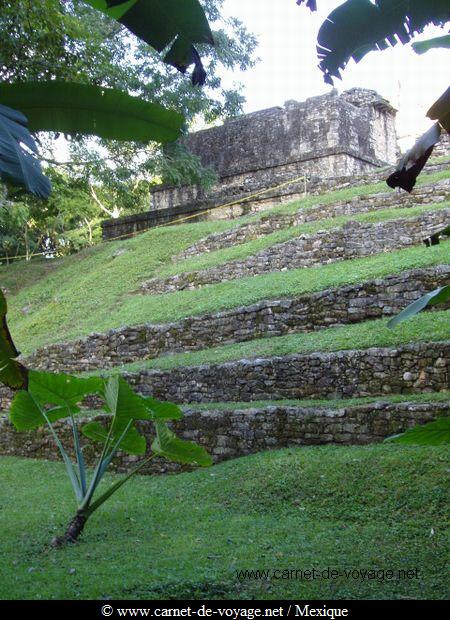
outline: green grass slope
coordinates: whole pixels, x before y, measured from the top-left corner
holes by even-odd
[[[196,290],[179,292],[157,296],[129,295],[141,283],[150,232],[127,242],[127,253],[112,259],[117,244],[102,245],[89,252],[66,259],[56,266],[43,278],[8,295],[10,325],[13,335],[22,351],[27,353],[44,344],[69,340],[84,336],[94,331],[100,332],[126,325],[145,323],[162,323],[209,312],[215,312],[267,299],[294,296],[401,272],[411,268],[432,266],[448,262],[450,241],[430,248],[420,246],[351,261],[345,261],[310,269],[301,269],[274,273],[216,284]],[[21,309],[28,306],[30,311],[26,314]]]
[[[99,510],[88,525],[80,543],[61,550],[50,549],[48,542],[66,526],[74,508],[62,464],[12,458],[0,459],[0,504],[2,508],[2,535],[0,539],[0,599],[30,599],[228,599],[241,598],[284,599],[443,599],[449,596],[445,562],[449,552],[447,501],[448,449],[380,445],[364,447],[316,447],[268,452],[224,463],[210,469],[172,476],[135,478]],[[322,571],[328,568],[342,572],[337,579],[276,579],[273,570],[314,570]],[[239,579],[239,570],[270,570],[268,580]],[[345,577],[343,570],[371,570],[380,571],[377,579]],[[413,576],[406,579],[401,571],[410,571]],[[395,576],[386,578],[388,570]]]
[[[216,284],[199,290],[183,291],[161,296],[143,296],[133,294],[144,280],[185,270],[216,265],[228,260],[245,257],[271,244],[280,242],[298,234],[340,224],[347,218],[334,218],[300,227],[278,231],[267,237],[175,264],[170,260],[197,241],[212,233],[228,230],[278,211],[305,209],[319,203],[327,203],[386,190],[384,183],[343,189],[277,206],[265,212],[231,221],[189,223],[151,230],[132,239],[102,244],[73,256],[53,261],[39,260],[0,266],[0,286],[7,290],[10,326],[18,346],[25,354],[44,344],[70,340],[121,326],[143,323],[160,323],[209,312],[214,312],[262,300],[301,294],[403,271],[409,268],[430,266],[448,261],[450,241],[432,248],[416,247],[366,258],[327,265],[318,268],[293,270]],[[439,205],[423,205],[409,209],[390,209],[356,216],[363,221],[378,221],[417,214],[424,211],[443,207]],[[448,171],[421,176],[421,184],[432,183],[450,176]]]
[[[386,328],[387,319],[381,319],[337,327],[323,329],[319,331],[256,339],[241,343],[237,343],[191,352],[165,355],[154,359],[138,361],[121,366],[119,370],[136,371],[148,368],[168,369],[180,366],[195,366],[226,362],[236,360],[262,358],[300,353],[306,354],[318,351],[324,352],[382,347],[398,346],[414,342],[444,341],[450,338],[450,310],[420,314],[402,323],[394,330]],[[115,373],[117,369],[105,371],[105,374]]]

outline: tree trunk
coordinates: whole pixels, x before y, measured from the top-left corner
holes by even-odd
[[[83,511],[78,511],[75,516],[71,521],[68,526],[66,532],[61,536],[55,537],[52,541],[52,545],[55,547],[60,548],[64,546],[68,543],[75,543],[81,534],[85,525],[87,521],[88,517]]]

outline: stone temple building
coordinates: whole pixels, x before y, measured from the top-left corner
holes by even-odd
[[[244,115],[226,122],[222,125],[190,134],[183,141],[188,149],[199,157],[204,165],[213,169],[219,177],[218,183],[208,191],[192,186],[159,186],[152,191],[152,207],[149,213],[106,222],[103,228],[104,238],[114,238],[121,234],[140,230],[246,197],[283,184],[278,196],[275,189],[269,196],[273,203],[281,196],[297,193],[307,182],[355,175],[375,170],[387,164],[394,164],[399,156],[395,128],[396,110],[374,90],[354,88],[339,95],[335,89],[324,95],[310,98],[303,102],[289,101],[282,107],[276,107]]]

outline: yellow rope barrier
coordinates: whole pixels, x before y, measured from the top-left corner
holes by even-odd
[[[223,204],[215,206],[175,220],[130,233],[113,237],[111,241],[132,236],[156,229],[177,224],[200,216],[211,212],[217,209],[225,209],[242,203],[264,194],[303,180],[308,179],[304,175],[300,176],[272,187],[264,189],[242,198]]]
[[[202,211],[199,211],[193,214],[155,226],[153,226],[114,237],[111,240],[113,241],[135,236],[151,230],[159,229],[163,227],[175,225],[181,222],[187,221],[209,213],[215,210],[228,208],[245,202],[272,191],[280,189],[294,183],[306,180],[305,174],[290,180],[254,193],[245,197],[223,204],[214,206]],[[22,259],[31,258],[35,256],[45,255],[52,252],[39,252],[27,255],[11,256],[7,257],[7,256],[0,257],[0,260],[7,260],[14,261]]]

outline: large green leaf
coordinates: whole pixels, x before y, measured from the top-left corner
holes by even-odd
[[[28,118],[29,128],[33,131],[54,131],[71,134],[95,135],[106,139],[148,141],[153,140],[164,143],[174,141],[180,136],[184,118],[180,114],[156,104],[148,102],[118,90],[83,84],[49,81],[47,82],[29,82],[0,85],[0,103],[19,109]]]
[[[144,400],[146,405],[150,411],[153,415],[154,419],[167,420],[175,420],[183,418],[183,413],[178,405],[170,402],[162,402],[157,400],[150,397],[142,397]]]
[[[434,421],[423,425],[415,426],[404,433],[387,438],[386,441],[404,444],[440,445],[445,444],[450,444],[450,417],[441,417]]]
[[[404,44],[410,41],[415,34],[422,32],[428,24],[443,25],[450,19],[450,3],[446,0],[380,0],[347,0],[330,13],[319,30],[317,49],[321,68],[326,82],[332,84],[334,77],[340,78],[340,70],[344,68],[352,57],[357,63],[371,50],[381,50],[400,42]],[[308,1],[307,5],[314,10],[315,2]]]
[[[173,461],[185,464],[196,464],[202,466],[208,466],[212,465],[212,459],[205,449],[195,443],[182,440],[177,437],[167,426],[164,421],[155,421],[156,437],[152,444],[152,450],[157,454]]]
[[[138,431],[135,427],[131,426],[125,434],[117,448],[130,454],[137,455],[141,455],[145,454],[146,448],[146,440]],[[100,422],[94,421],[83,426],[81,430],[86,437],[94,441],[104,444],[108,437],[108,431]],[[113,439],[119,439],[122,432],[116,427]]]
[[[427,52],[431,49],[438,48],[450,48],[450,35],[443,35],[445,36],[436,37],[422,41],[413,43],[412,47],[417,54],[423,54]]]
[[[446,302],[450,300],[450,285],[448,285],[434,290],[426,294],[406,307],[406,308],[387,323],[387,328],[393,328],[400,323],[412,317],[428,306]]]
[[[0,288],[0,382],[11,388],[16,389],[27,388],[28,382],[28,370],[16,360],[19,355],[10,334],[6,319],[7,309],[7,305],[5,296]]]
[[[46,424],[46,420],[42,413],[40,406],[33,398],[29,391],[21,390],[15,396],[11,404],[9,411],[10,421],[18,431],[26,431],[35,429]],[[66,407],[57,407],[46,411],[46,415],[49,421],[53,422],[68,416]]]
[[[165,61],[183,72],[193,61],[196,65],[196,73],[200,71],[201,63],[193,44],[198,43],[204,43],[214,45],[212,34],[204,12],[198,0],[85,0],[95,8],[102,11],[122,24],[138,37],[160,52],[170,46]]]
[[[118,376],[111,376],[105,386],[103,393],[107,409],[113,416],[110,438],[112,446],[121,440],[117,448],[132,454],[144,454],[146,449],[146,441],[134,425],[135,420],[153,420],[153,415],[149,410],[144,398],[137,394],[123,378]],[[83,434],[92,440],[105,443],[108,433],[99,422],[91,422],[82,427]]]
[[[440,124],[446,131],[450,133],[450,86],[430,108],[427,113],[428,118],[433,120],[437,120]]]
[[[105,399],[110,411],[118,418],[127,422],[131,419],[136,420],[140,419],[151,420],[152,416],[146,404],[145,399],[135,392],[123,377],[119,376],[114,376],[109,379],[105,389]]]
[[[37,149],[36,145],[27,128],[27,119],[22,113],[7,106],[0,104],[0,175],[3,180],[14,184],[23,186],[30,192],[41,198],[47,198],[51,190],[50,181],[43,175],[39,161],[35,156]],[[23,148],[22,144],[26,145],[29,150]]]
[[[87,395],[102,393],[104,386],[104,381],[99,377],[81,378],[61,373],[53,373],[30,370],[29,373],[29,392],[42,404],[54,404],[62,407],[66,407],[72,411],[79,409],[74,407],[83,400]],[[66,412],[66,416],[61,417],[68,416],[70,412]]]

